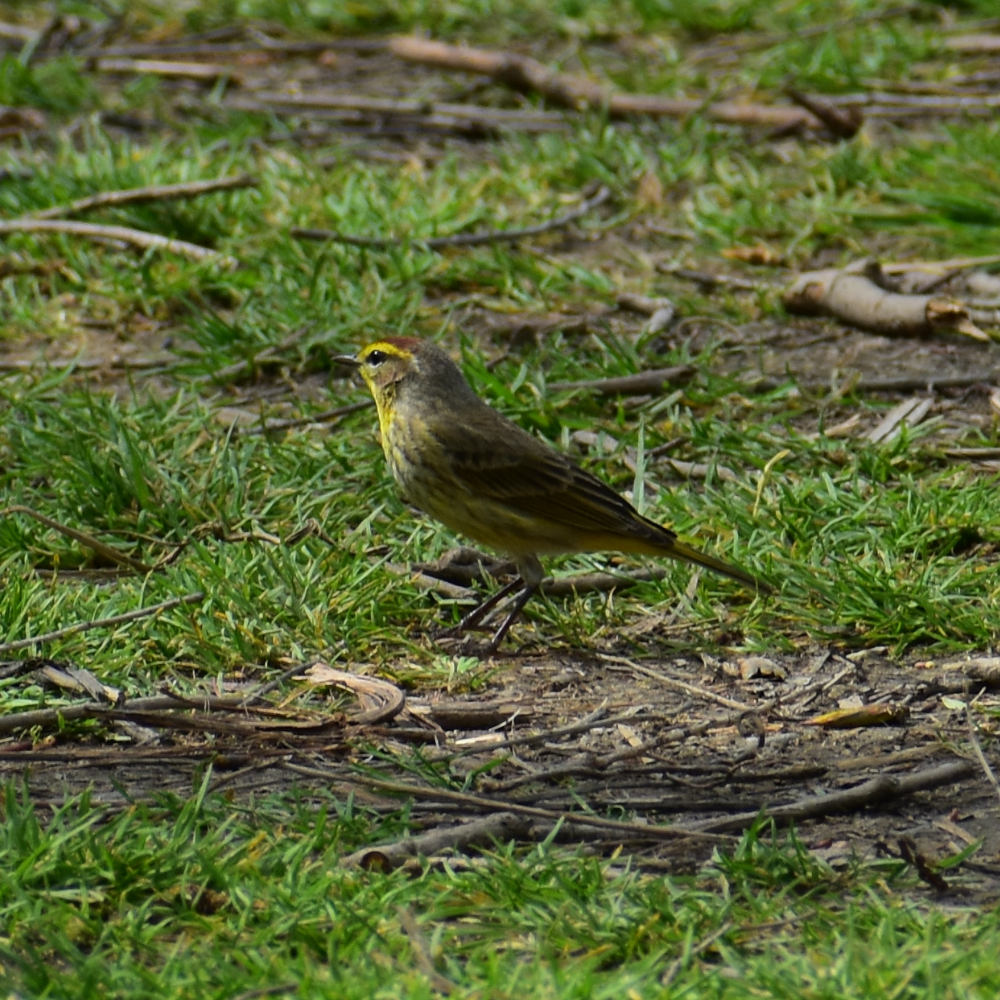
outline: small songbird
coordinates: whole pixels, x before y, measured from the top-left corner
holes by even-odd
[[[629,502],[591,474],[490,407],[476,395],[455,363],[434,343],[411,337],[389,337],[365,346],[356,357],[342,356],[335,360],[358,367],[376,402],[384,452],[392,475],[407,500],[454,531],[512,557],[521,577],[489,598],[461,621],[456,632],[477,627],[510,594],[519,591],[486,650],[494,652],[525,605],[545,577],[538,555],[580,552],[615,551],[668,557],[700,565],[764,592],[773,588],[743,570],[680,542],[672,531],[641,515]]]

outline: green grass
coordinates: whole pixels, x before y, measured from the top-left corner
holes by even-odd
[[[0,860],[7,874],[0,889],[0,957],[8,983],[31,996],[233,996],[245,990],[281,987],[307,997],[432,996],[433,990],[414,958],[414,942],[401,926],[400,907],[412,911],[440,973],[454,983],[456,996],[606,997],[885,996],[920,998],[990,997],[1000,986],[994,959],[1000,938],[995,915],[941,911],[901,876],[898,861],[837,872],[815,859],[795,837],[751,831],[731,854],[719,854],[696,876],[668,879],[540,844],[526,853],[503,846],[458,869],[385,875],[341,868],[337,859],[355,846],[399,831],[406,817],[378,821],[347,801],[265,800],[246,811],[202,797],[132,808],[113,816],[83,800],[69,802],[44,824],[14,787],[7,788],[0,831]]]
[[[868,254],[935,259],[996,250],[1000,125],[971,121],[922,132],[870,128],[849,142],[755,140],[704,121],[620,123],[583,115],[567,134],[494,140],[468,155],[458,146],[432,164],[366,162],[348,142],[306,147],[287,141],[287,123],[211,107],[203,118],[178,113],[165,89],[143,80],[113,90],[72,59],[35,62],[0,60],[0,102],[34,105],[73,130],[3,147],[0,214],[9,218],[104,190],[252,172],[260,186],[187,201],[106,209],[87,217],[190,240],[240,258],[238,270],[60,236],[5,236],[1,257],[14,272],[0,279],[0,358],[26,348],[87,358],[136,342],[140,355],[168,357],[161,368],[107,379],[67,368],[0,373],[0,506],[25,505],[162,569],[147,576],[81,577],[106,567],[84,546],[20,513],[0,518],[0,641],[11,641],[201,590],[205,599],[139,623],[75,635],[46,645],[45,655],[85,667],[131,694],[203,690],[209,677],[273,677],[295,658],[372,666],[410,688],[489,691],[491,667],[442,654],[425,634],[458,610],[385,568],[440,556],[456,539],[404,507],[387,479],[371,409],[269,438],[240,430],[264,416],[303,416],[366,397],[330,359],[388,332],[440,339],[486,399],[559,448],[578,429],[604,430],[630,449],[676,442],[671,457],[735,470],[739,479],[680,482],[655,461],[647,463],[645,513],[778,584],[779,596],[761,600],[707,574],[682,612],[687,631],[643,640],[641,650],[794,650],[814,641],[932,654],[995,647],[1000,631],[997,477],[941,457],[930,423],[884,446],[815,434],[854,410],[874,419],[888,401],[786,386],[757,391],[710,369],[727,348],[720,341],[696,348],[612,325],[518,340],[459,321],[470,304],[495,314],[601,310],[622,290],[670,295],[682,313],[738,323],[785,320],[777,291],[705,293],[656,271],[656,261],[736,269],[719,251],[764,240],[793,267]],[[293,982],[303,996],[432,996],[397,910],[410,907],[458,997],[990,997],[998,993],[996,913],[940,908],[893,863],[831,871],[791,836],[754,834],[690,878],[659,878],[554,846],[497,849],[467,868],[387,876],[340,869],[341,854],[412,827],[407,811],[385,817],[330,798],[288,796],[241,805],[201,793],[113,814],[81,800],[43,817],[9,787],[0,832],[0,967],[11,988],[27,996],[220,996]],[[128,29],[207,30],[241,17],[270,18],[307,33],[428,30],[433,36],[485,44],[540,44],[540,54],[575,70],[582,61],[623,88],[725,94],[773,89],[788,79],[823,92],[851,91],[873,75],[903,79],[938,50],[932,4],[925,19],[862,20],[878,3],[505,2],[305,4],[264,1],[128,7]],[[692,571],[672,564],[665,578],[618,595],[535,602],[509,643],[561,651],[605,649],[624,625],[676,604]],[[567,209],[591,184],[608,184],[615,201],[579,227],[606,240],[428,252],[421,237],[536,223]],[[684,390],[634,407],[550,384],[692,362],[700,372]],[[723,70],[684,58],[686,50],[746,28],[782,37]],[[385,252],[299,242],[288,235],[295,224],[413,240]],[[153,109],[173,130],[127,141],[103,131],[91,111]],[[20,677],[0,681],[0,711],[59,705],[62,697]],[[622,491],[635,483],[619,452],[581,460]],[[618,238],[643,212],[695,239]],[[649,170],[663,183],[663,205],[641,206],[636,188]],[[834,38],[798,39],[796,29],[853,15]],[[605,555],[551,560],[556,574],[608,565]],[[997,421],[953,443],[999,446]],[[622,58],[612,42],[632,39],[645,55]],[[24,20],[31,5],[10,5],[2,16]],[[665,968],[681,958],[671,985],[658,985]],[[90,723],[63,735],[102,738]]]

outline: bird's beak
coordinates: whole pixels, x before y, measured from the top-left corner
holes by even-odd
[[[335,356],[331,359],[333,363],[345,366],[354,369],[359,368],[361,363],[355,356],[349,355],[338,355],[340,356]]]

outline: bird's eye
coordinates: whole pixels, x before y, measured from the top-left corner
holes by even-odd
[[[387,360],[387,354],[381,351],[377,350],[370,352],[365,360],[367,364],[373,367],[377,367],[385,361]]]

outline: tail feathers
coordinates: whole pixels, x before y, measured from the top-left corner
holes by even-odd
[[[774,593],[775,589],[769,584],[757,578],[743,570],[685,544],[675,540],[665,554],[689,563],[705,567],[755,589],[762,593]]]

